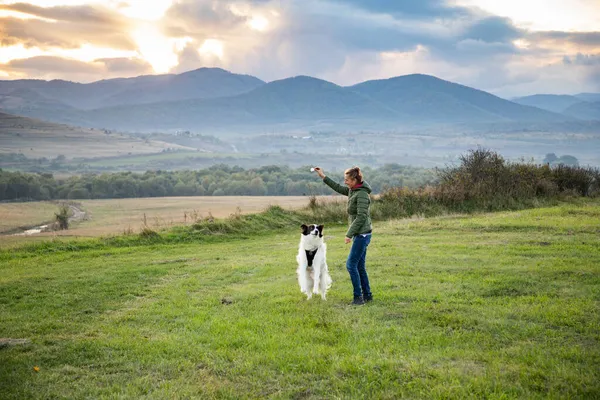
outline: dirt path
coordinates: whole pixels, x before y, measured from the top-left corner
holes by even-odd
[[[81,209],[77,206],[73,205],[68,205],[69,208],[72,214],[68,219],[69,224],[82,221],[86,219],[87,213]],[[19,233],[13,233],[12,236],[29,236],[45,232],[51,231],[51,224],[47,224],[45,225],[36,226]]]

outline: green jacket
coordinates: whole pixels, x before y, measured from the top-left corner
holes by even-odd
[[[361,187],[351,190],[346,186],[341,185],[326,176],[322,181],[337,192],[348,197],[348,201],[347,210],[349,218],[349,228],[345,236],[351,238],[356,235],[368,233],[372,231],[372,226],[370,214],[370,206],[371,202],[369,194],[373,191],[367,182],[363,182]]]

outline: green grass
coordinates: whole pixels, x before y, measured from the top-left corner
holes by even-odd
[[[168,240],[147,245],[82,247],[79,251],[44,246],[0,252],[0,337],[32,340],[29,345],[0,348],[0,391],[2,399],[51,398],[422,398],[596,398],[600,397],[600,203],[588,201],[580,204],[513,212],[377,222],[367,260],[375,301],[363,307],[350,307],[351,285],[344,266],[348,248],[343,244],[344,226],[326,226],[329,265],[334,281],[326,303],[317,298],[307,302],[299,292],[294,270],[299,231],[291,227],[254,236],[235,230],[232,237],[215,230],[209,240],[178,244]],[[261,216],[248,222],[257,230]]]

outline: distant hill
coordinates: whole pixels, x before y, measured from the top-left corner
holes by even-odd
[[[50,110],[53,112],[63,112],[72,110],[74,108],[60,101],[41,94],[34,89],[25,87],[21,87],[10,91],[9,93],[4,94],[0,94],[0,108],[5,109],[9,109],[21,111],[36,110]]]
[[[580,102],[571,106],[564,111],[564,114],[577,118],[584,120],[593,121],[600,121],[600,100],[595,102]]]
[[[536,94],[536,95],[529,96],[512,99],[513,102],[524,105],[531,106],[558,113],[563,113],[566,109],[575,104],[580,103],[583,99],[575,96],[567,95]]]
[[[584,101],[593,102],[595,102],[600,101],[600,93],[581,93],[574,96]]]
[[[530,107],[519,105],[486,92],[482,91],[427,75],[416,74],[381,80],[368,81],[348,88],[368,96],[403,114],[416,119],[448,123],[483,122],[501,122],[520,121],[524,122],[541,121],[564,121],[565,117],[556,114]]]
[[[140,154],[159,153],[166,149],[197,150],[185,146],[153,140],[143,140],[116,133],[94,129],[83,128],[47,122],[0,112],[0,153],[8,154],[12,153],[23,154],[29,158],[54,158],[62,154],[67,158],[86,158],[120,156],[131,154]]]
[[[82,96],[82,85],[53,81],[47,83],[60,88],[54,91],[35,89],[40,81],[24,81],[14,83],[38,94],[46,104],[51,92],[57,99],[57,106],[70,108],[50,112],[44,107],[20,108],[19,114],[77,125],[130,131],[189,130],[210,134],[214,131],[237,133],[305,130],[389,130],[447,124],[509,124],[513,126],[575,121],[574,117],[554,113],[534,107],[517,104],[482,91],[426,75],[409,75],[389,79],[370,81],[348,87],[342,87],[326,81],[306,76],[301,76],[265,83],[256,78],[234,74],[218,69],[202,69],[178,75],[146,76],[128,79],[102,81],[91,84],[96,96],[106,103],[120,102],[118,105],[87,110],[75,110],[67,100]],[[117,94],[112,92],[115,86],[122,88]],[[6,92],[6,87],[0,86],[0,93]],[[187,96],[198,96],[190,99],[180,99]]]
[[[60,80],[47,81],[33,80],[0,81],[0,101],[5,95],[17,99],[23,89],[39,94],[43,99],[52,99],[59,103],[64,104],[76,109],[91,109],[123,105],[141,104],[165,101],[212,98],[237,95],[254,89],[265,84],[260,79],[247,75],[234,74],[219,68],[202,68],[181,74],[155,75],[143,76],[132,78],[123,78],[104,80],[87,84],[83,84]],[[30,104],[33,108],[38,108],[33,100]],[[17,110],[3,106],[5,110]]]
[[[213,128],[222,130],[233,129],[244,131],[253,130],[261,131],[268,130],[270,126],[284,125],[291,126],[314,126],[324,122],[353,125],[356,121],[365,120],[373,121],[376,117],[388,121],[397,119],[397,113],[376,101],[329,82],[309,77],[302,76],[271,82],[245,94],[225,98],[192,100],[100,109],[87,112],[84,116],[90,125],[103,123],[107,126],[117,126],[121,129],[200,129]]]

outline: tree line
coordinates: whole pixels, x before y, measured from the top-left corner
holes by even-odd
[[[285,166],[266,166],[250,169],[221,164],[200,170],[170,171],[159,170],[142,173],[125,172],[77,175],[66,178],[58,178],[50,173],[35,173],[13,172],[0,169],[0,201],[74,199],[100,199],[177,196],[261,196],[316,195],[331,194],[331,190],[321,183],[317,176],[310,172],[310,166],[295,169]],[[376,193],[390,187],[417,187],[434,183],[436,179],[435,170],[391,164],[387,164],[377,169],[364,168],[365,177]],[[343,182],[343,171],[326,171],[336,180]]]

